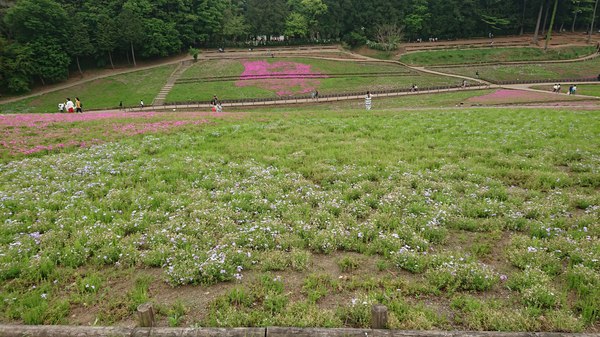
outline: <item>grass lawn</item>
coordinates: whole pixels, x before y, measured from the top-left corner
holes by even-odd
[[[582,85],[577,85],[576,95],[586,95],[600,97],[600,85],[584,84]],[[567,86],[562,90],[568,90],[568,86]]]
[[[215,114],[187,113],[101,115],[95,120],[54,120],[46,116],[5,116],[0,121],[1,131],[21,144],[44,133],[68,140],[106,137],[93,144],[71,145],[27,154],[5,153],[0,171],[0,323],[131,325],[137,304],[149,301],[155,303],[160,326],[278,326],[369,327],[372,303],[388,305],[390,329],[598,332],[600,285],[600,171],[599,117],[596,112],[552,109],[461,109],[409,111],[400,109],[366,113],[354,110]]]
[[[596,58],[592,60],[578,62],[552,63],[517,65],[474,66],[464,67],[453,67],[435,68],[439,71],[471,77],[475,77],[475,72],[478,71],[481,78],[490,81],[533,80],[562,80],[582,78],[591,78],[596,79],[599,71],[593,69],[600,69],[600,58]]]
[[[219,76],[241,76],[244,70],[243,62],[256,62],[265,61],[272,65],[280,63],[285,64],[293,63],[310,65],[309,72],[313,74],[319,74],[342,77],[316,78],[302,80],[286,79],[266,79],[247,81],[224,81],[212,82],[200,81],[192,83],[177,83],[167,98],[168,102],[207,101],[216,94],[221,100],[247,98],[265,98],[283,96],[308,96],[309,92],[316,89],[323,95],[328,94],[382,90],[404,88],[410,88],[413,83],[422,88],[434,86],[457,85],[459,81],[453,78],[416,72],[400,65],[359,62],[347,62],[302,58],[268,58],[248,60],[215,60],[198,63],[183,73],[182,78],[203,78]],[[393,76],[381,76],[363,77],[343,74],[358,74],[391,73],[400,73]]]
[[[575,59],[592,54],[596,49],[592,46],[575,46],[571,47],[566,47],[549,49],[546,53],[542,48],[491,48],[450,50],[435,50],[415,52],[409,53],[401,56],[400,61],[408,64],[425,66],[455,64],[471,64],[501,62],[520,61],[564,60],[567,59]]]
[[[11,103],[0,105],[0,113],[37,113],[58,112],[57,104],[64,101],[69,96],[74,102],[75,97],[79,97],[82,101],[84,110],[89,109],[117,108],[121,100],[124,106],[137,106],[142,99],[148,106],[158,93],[174,70],[177,65],[168,65],[146,70],[123,74],[92,81],[65,89]]]
[[[392,97],[374,97],[372,101],[373,110],[382,111],[404,109],[433,108],[440,108],[455,107],[465,103],[469,98],[481,96],[494,92],[494,90],[480,90],[472,91],[445,92],[441,93],[411,95]],[[258,106],[254,108],[250,106],[237,108],[228,108],[228,110],[241,111],[256,110],[268,112],[295,112],[304,111],[308,112],[323,111],[365,111],[365,104],[364,100],[335,101],[326,101],[322,99],[317,102],[308,104],[303,104],[288,106]]]

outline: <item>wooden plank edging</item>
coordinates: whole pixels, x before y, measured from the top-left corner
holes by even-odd
[[[21,325],[0,325],[0,337],[130,337],[253,337],[388,337],[600,337],[599,333],[564,333],[542,332],[487,332],[465,331],[413,331],[341,328],[336,329],[318,328],[271,327],[265,328],[136,328],[114,327],[68,326],[61,326],[39,325],[35,326]]]
[[[0,337],[103,337],[218,337],[264,337],[266,333],[265,328],[135,328],[113,327],[70,326],[60,326],[40,325],[36,326],[18,325],[0,325]]]
[[[345,328],[337,329],[315,328],[297,328],[275,327],[268,327],[266,337],[285,337],[289,336],[294,337],[600,337],[600,334],[570,333],[530,332],[483,332],[461,331],[430,331],[388,330],[366,329],[357,329]]]

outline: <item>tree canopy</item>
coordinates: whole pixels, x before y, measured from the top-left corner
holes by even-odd
[[[350,45],[362,44],[371,41],[381,42],[382,36],[393,36],[397,39],[398,34],[382,34],[382,27],[396,27],[404,40],[411,41],[421,38],[451,39],[486,36],[490,33],[499,36],[534,31],[547,32],[550,27],[540,27],[540,13],[553,12],[552,1],[540,0],[256,0],[14,0],[0,3],[0,88],[2,92],[19,93],[28,91],[33,85],[61,81],[82,68],[111,65],[115,62],[136,64],[136,59],[162,57],[187,51],[191,48],[252,45],[258,43],[303,43],[344,42]],[[596,0],[570,0],[559,2],[551,31],[573,30],[590,31]],[[285,36],[286,41],[269,42],[271,36]]]

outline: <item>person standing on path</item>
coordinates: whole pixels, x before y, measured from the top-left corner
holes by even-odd
[[[143,109],[144,105],[144,104],[143,100],[140,100],[140,109]]]
[[[119,110],[122,110],[123,109],[123,105],[122,101],[120,101],[119,106]]]
[[[365,98],[365,106],[367,111],[369,111],[371,110],[372,98],[370,92],[371,91],[367,91]]]
[[[79,98],[77,96],[76,98],[76,103],[75,101],[76,108],[76,112],[81,113],[82,113],[82,104]]]
[[[67,98],[65,105],[66,111],[69,113],[73,113],[74,111],[74,103],[69,99],[71,98]]]

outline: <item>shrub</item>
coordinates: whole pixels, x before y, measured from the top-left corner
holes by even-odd
[[[431,284],[440,290],[446,289],[449,290],[470,290],[481,291],[488,290],[498,282],[498,277],[491,267],[481,263],[460,261],[456,262],[452,261],[443,263],[441,266],[434,268],[428,270],[426,274],[427,278]]]

